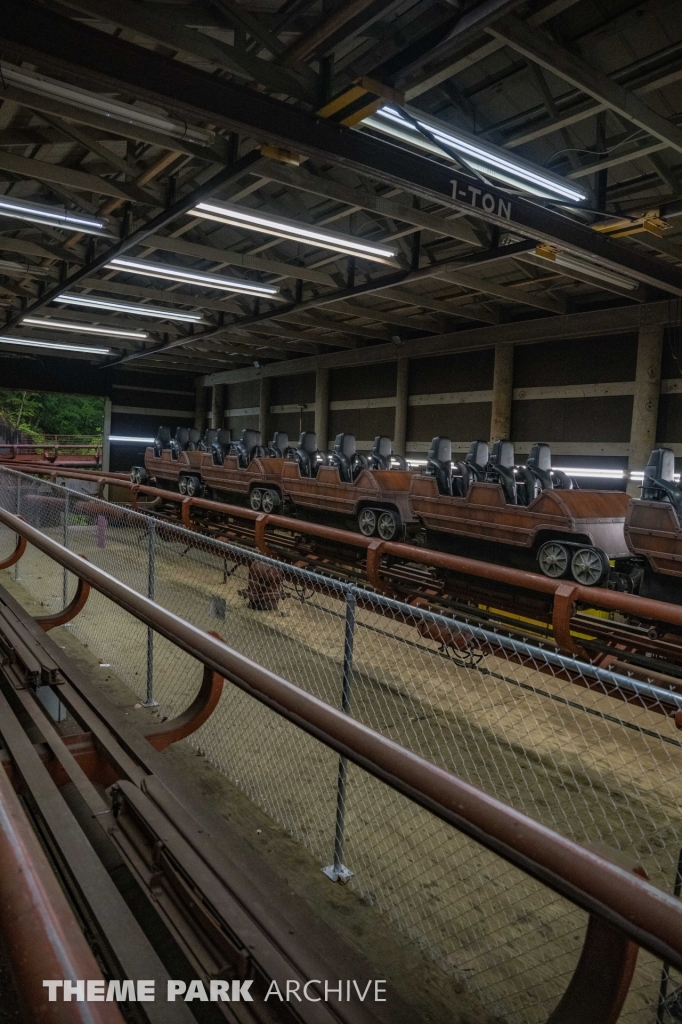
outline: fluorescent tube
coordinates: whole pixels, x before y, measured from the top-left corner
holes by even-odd
[[[155,438],[146,438],[125,436],[113,435],[109,435],[108,439],[110,442],[129,443],[142,443],[153,444]]]
[[[21,324],[62,331],[67,331],[79,333],[87,333],[106,336],[144,340],[149,337],[147,332],[134,331],[118,328],[101,327],[96,325],[85,324],[68,321],[54,320],[29,316],[22,319]]]
[[[257,211],[235,206],[210,202],[201,202],[190,212],[189,216],[195,216],[260,232],[295,241],[309,241],[321,247],[380,262],[393,261],[397,254],[396,250],[376,243],[366,242],[347,235],[343,235]]]
[[[462,155],[463,161],[482,173],[532,193],[570,202],[584,202],[587,198],[586,192],[557,176],[541,170],[528,163],[511,159],[504,150],[483,144],[473,136],[441,124],[415,117],[416,122],[434,137],[438,142]],[[375,116],[365,119],[362,123],[440,156],[446,155],[436,145],[418,133],[411,123],[392,107],[383,107]]]
[[[130,304],[84,295],[77,295],[69,293],[62,293],[54,302],[118,312],[129,313],[138,316],[145,316],[168,320],[174,320],[182,322],[202,322],[203,318],[201,314],[176,311],[155,307]]]
[[[149,263],[142,261],[117,258],[110,262],[107,266],[136,273],[146,276],[154,277],[228,291],[234,291],[261,297],[272,297],[279,295],[279,289],[274,287],[244,280],[231,279],[216,275],[195,271],[177,266]]]
[[[0,196],[0,216],[12,217],[34,223],[92,234],[104,233],[106,228],[105,221],[80,213],[73,213],[68,211],[65,206],[49,206],[6,196]]]
[[[135,106],[117,101],[104,94],[98,94],[66,84],[52,78],[2,62],[0,68],[3,80],[37,94],[57,98],[80,108],[97,112],[112,120],[117,120],[134,125],[150,128],[175,138],[184,139],[203,145],[214,145],[216,135],[211,131],[144,111]]]
[[[31,347],[58,350],[70,351],[78,353],[84,353],[102,355],[109,354],[110,349],[74,345],[43,340],[28,339],[19,337],[5,336],[0,336],[0,343]]]

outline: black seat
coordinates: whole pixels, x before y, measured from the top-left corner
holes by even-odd
[[[343,482],[352,483],[363,469],[367,467],[368,461],[366,457],[358,454],[356,450],[356,442],[355,435],[342,433],[336,436],[330,458],[330,464],[338,467],[340,478]]]
[[[216,429],[208,428],[205,431],[203,439],[200,441],[199,446],[200,450],[207,451],[211,451],[213,444],[217,442],[218,432]]]
[[[674,453],[672,449],[666,448],[659,448],[652,451],[645,469],[642,483],[641,498],[650,501],[669,502],[678,512],[682,512],[682,489],[674,480]]]
[[[500,483],[504,491],[506,503],[517,504],[517,489],[514,460],[514,448],[512,442],[505,440],[498,440],[494,442],[488,465],[486,475],[489,480]]]
[[[313,432],[304,432],[301,433],[297,447],[293,451],[293,456],[298,463],[300,470],[301,476],[310,477],[316,476],[319,465],[326,463],[326,456],[322,453],[318,451],[316,434]]]
[[[189,438],[187,448],[188,451],[198,451],[201,440],[201,436],[200,431],[195,428],[189,428]]]
[[[204,444],[208,444],[210,438],[210,449],[214,464],[219,465],[223,465],[225,458],[229,451],[231,446],[231,431],[225,427],[218,430],[212,429],[205,432]]]
[[[525,465],[530,471],[539,486],[535,488],[535,495],[539,490],[552,489],[573,489],[573,480],[560,470],[552,468],[551,455],[551,450],[549,445],[545,443],[536,443],[532,447]]]
[[[248,468],[253,458],[264,456],[264,449],[262,445],[260,430],[246,429],[242,430],[239,441],[232,445],[232,454],[236,454],[238,458],[238,463],[241,468]]]
[[[186,427],[178,427],[176,430],[175,436],[170,445],[171,454],[174,459],[178,458],[180,452],[187,450],[189,442],[189,429]]]
[[[386,436],[376,436],[368,460],[368,468],[374,470],[390,470],[392,461],[397,461],[400,469],[407,469],[407,461],[401,456],[394,455],[392,451],[392,442],[390,437]]]
[[[267,447],[266,452],[269,457],[284,457],[285,453],[289,447],[289,438],[287,433],[281,432],[275,432],[273,438]]]
[[[171,432],[169,427],[164,426],[160,426],[154,441],[154,455],[157,457],[161,457],[162,451],[165,449],[169,449],[171,444]]]
[[[453,479],[453,494],[456,488],[459,495],[465,497],[472,482],[485,479],[486,469],[488,461],[488,443],[484,441],[473,441],[464,460],[456,463],[460,476]]]
[[[426,474],[436,477],[439,493],[445,495],[452,495],[452,461],[451,440],[448,438],[434,437],[427,455],[427,461]]]

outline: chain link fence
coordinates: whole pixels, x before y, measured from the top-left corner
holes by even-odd
[[[682,877],[682,743],[673,721],[637,703],[637,687],[658,696],[669,712],[682,698],[457,620],[422,611],[68,489],[0,467],[0,504],[106,571],[202,629],[216,632],[233,648],[469,782],[580,843],[612,849],[627,866],[642,864],[654,885],[679,893]],[[447,826],[238,690],[228,686],[212,716],[190,742],[276,821],[311,850],[327,874],[356,888],[362,899],[385,912],[463,986],[476,993],[494,1018],[514,1024],[541,1024],[559,999],[577,963],[587,917],[570,903]],[[201,684],[201,666],[95,591],[69,629],[160,715],[172,716],[187,708]],[[682,1019],[679,980],[643,951],[622,1019],[630,1024],[669,1024]],[[5,571],[49,610],[60,610],[75,592],[75,579],[30,545],[19,564]],[[1,528],[0,559],[14,548],[14,535]],[[621,703],[598,688],[620,687],[632,703]],[[591,684],[584,690],[566,678],[566,668]]]

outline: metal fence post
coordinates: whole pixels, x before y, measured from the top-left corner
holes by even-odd
[[[63,538],[64,547],[68,549],[69,545],[69,519],[70,495],[68,490],[65,490],[64,507]],[[63,606],[66,606],[68,598],[68,573],[64,567],[63,574]]]
[[[21,476],[17,476],[16,497],[16,514],[17,516],[21,515],[21,488],[22,480]],[[17,561],[14,566],[14,573],[13,573],[15,581],[19,579],[19,564]]]
[[[141,704],[145,707],[154,707],[159,705],[153,696],[153,674],[154,652],[154,630],[148,626],[147,631],[146,687],[146,695]],[[153,600],[155,595],[155,553],[156,543],[155,520],[151,517],[148,521],[148,565],[147,596]]]
[[[668,1014],[667,1004],[668,1000],[668,986],[670,978],[670,966],[666,963],[662,967],[658,998],[656,1018],[656,1024],[665,1024],[666,1018]],[[682,849],[680,849],[673,888],[673,895],[678,898],[682,893]],[[674,996],[679,993],[679,989],[672,995]]]
[[[333,855],[333,862],[321,870],[333,881],[345,882],[355,874],[343,863],[345,835],[346,792],[348,773],[348,765],[346,757],[340,756],[338,768],[336,812]],[[355,620],[357,598],[354,590],[347,590],[346,595],[346,604],[341,704],[341,710],[347,714],[350,710]]]

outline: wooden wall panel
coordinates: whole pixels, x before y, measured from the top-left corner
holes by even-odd
[[[408,441],[429,441],[436,436],[450,437],[454,441],[487,440],[489,436],[491,412],[491,402],[454,405],[416,406],[408,408]]]
[[[551,386],[635,380],[637,333],[530,345],[516,345],[514,363],[514,387],[526,387]]]
[[[315,401],[315,373],[304,374],[286,377],[276,377],[271,379],[271,405],[304,405]]]
[[[396,396],[396,382],[397,364],[389,363],[381,366],[364,368],[354,367],[335,369],[330,372],[330,401],[338,401],[371,398],[382,398]],[[360,431],[355,431],[356,435],[360,437]]]
[[[314,431],[314,412],[294,413],[274,413],[270,412],[270,438],[275,431],[285,431],[289,436],[290,442],[293,443],[297,441],[302,431]]]
[[[329,431],[330,445],[336,435],[342,432],[353,433],[358,440],[373,440],[376,435],[383,434],[393,438],[395,419],[395,408],[390,408],[343,410],[331,410],[329,417]]]
[[[259,405],[260,399],[260,381],[250,381],[248,382],[227,385],[225,389],[224,402],[225,410],[245,408],[250,408]]]
[[[409,391],[410,395],[462,391],[487,390],[493,387],[494,349],[449,355],[410,361],[409,374]],[[366,375],[370,376],[370,370],[365,370]]]
[[[608,442],[629,442],[632,404],[632,395],[599,398],[531,400],[514,402],[512,406],[512,440],[536,441],[589,442],[595,441]]]
[[[668,443],[682,443],[682,394],[661,394],[659,401],[659,407],[656,437],[658,441]]]

